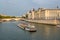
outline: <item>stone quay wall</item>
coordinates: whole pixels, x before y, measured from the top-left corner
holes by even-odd
[[[56,20],[26,20],[24,21],[33,22],[38,23],[49,24],[54,24],[52,25],[60,24],[60,21]]]

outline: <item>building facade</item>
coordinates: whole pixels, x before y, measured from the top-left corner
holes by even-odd
[[[45,9],[45,19],[59,19],[60,17],[60,9]]]
[[[49,9],[39,8],[38,10],[32,9],[34,10],[29,11],[28,15],[28,19],[36,19],[34,20],[38,19],[36,20],[45,19],[59,19],[60,17],[60,9]]]
[[[27,12],[28,16],[28,19],[34,19],[35,18],[34,14],[35,16],[35,9],[31,10]]]

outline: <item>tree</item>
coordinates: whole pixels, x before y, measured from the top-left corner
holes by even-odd
[[[28,14],[26,14],[26,18],[28,18]]]
[[[0,20],[2,18],[1,14],[0,16]]]

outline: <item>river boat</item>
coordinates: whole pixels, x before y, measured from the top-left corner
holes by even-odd
[[[19,27],[30,32],[36,32],[36,30],[35,26],[28,24],[29,25],[23,24],[18,24],[18,28]]]
[[[59,28],[60,28],[60,24],[55,25]]]

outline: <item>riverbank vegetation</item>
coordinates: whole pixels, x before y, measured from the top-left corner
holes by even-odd
[[[0,15],[1,20],[3,18],[16,18],[16,16],[4,16]]]

